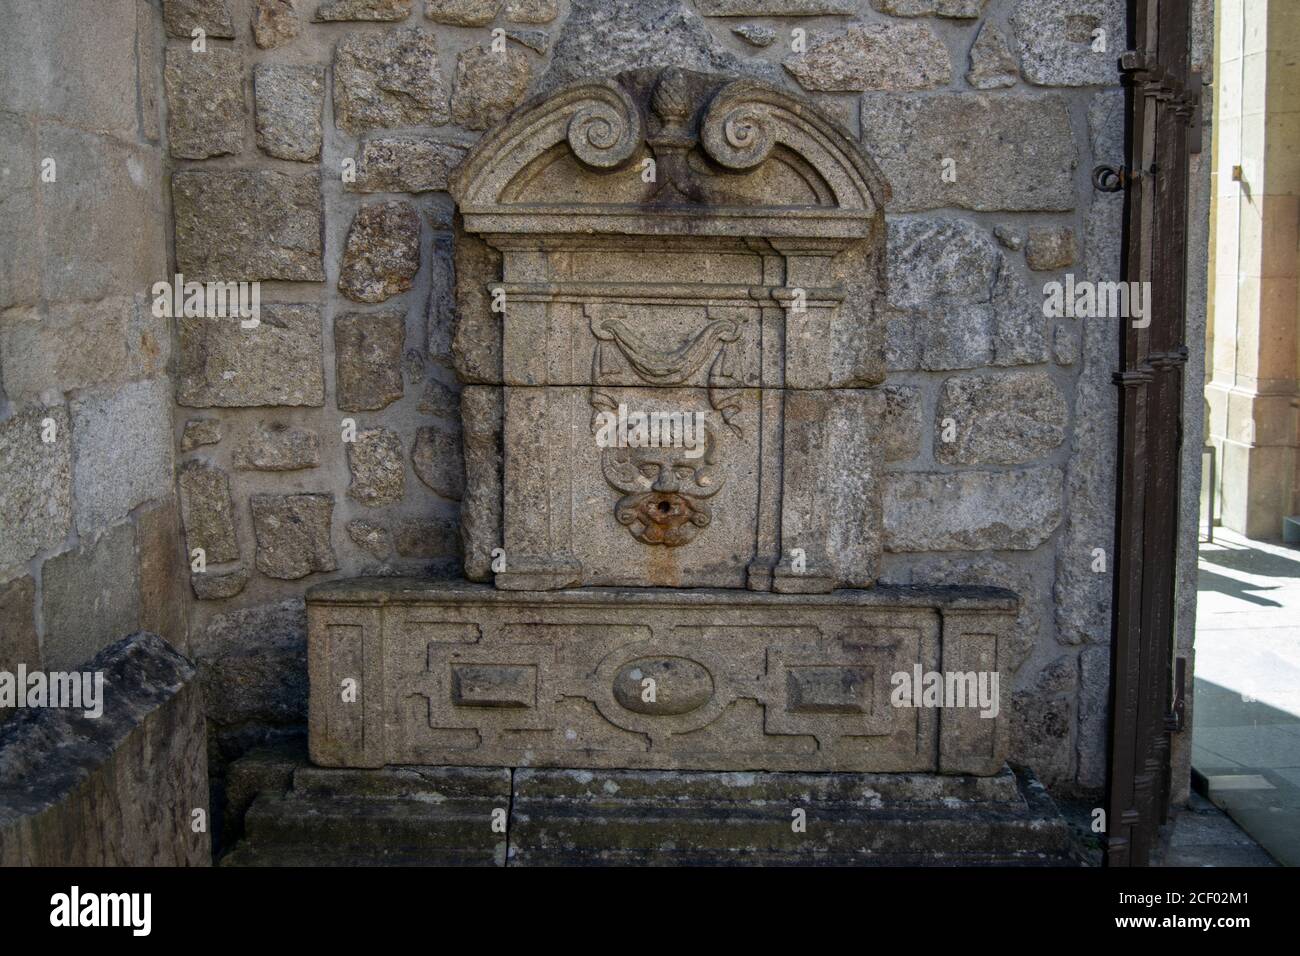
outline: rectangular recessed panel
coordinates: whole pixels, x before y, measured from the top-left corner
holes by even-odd
[[[869,667],[843,666],[792,666],[786,671],[787,694],[787,712],[803,714],[832,714],[841,715],[870,713],[873,707],[872,679],[874,674]]]
[[[528,708],[536,705],[537,667],[529,665],[476,664],[452,665],[451,691],[454,704],[462,706],[505,708]]]

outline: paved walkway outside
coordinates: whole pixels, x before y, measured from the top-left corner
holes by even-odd
[[[1204,778],[1207,796],[1283,864],[1300,866],[1300,548],[1250,541],[1224,529],[1216,529],[1214,544],[1201,543],[1199,567],[1192,761],[1194,773]]]

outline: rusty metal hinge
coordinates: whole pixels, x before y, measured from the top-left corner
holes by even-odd
[[[1175,676],[1171,711],[1165,716],[1165,731],[1175,733],[1184,729],[1186,709],[1186,658],[1178,657],[1175,661]]]

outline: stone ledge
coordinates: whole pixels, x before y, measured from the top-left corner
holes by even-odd
[[[103,714],[91,720],[80,710],[24,710],[0,727],[0,865],[207,865],[210,861],[210,836],[192,831],[192,812],[198,808],[207,812],[206,725],[193,665],[156,635],[141,631],[109,646],[77,670],[103,674]]]

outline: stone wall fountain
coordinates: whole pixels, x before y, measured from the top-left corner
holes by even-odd
[[[977,708],[891,707],[892,674],[1001,671],[1018,601],[999,590],[874,587],[881,547],[880,489],[884,314],[880,303],[886,182],[849,136],[807,103],[761,84],[672,69],[569,85],[519,108],[469,154],[452,185],[463,221],[457,257],[459,324],[456,335],[468,485],[462,516],[466,581],[371,579],[322,584],[309,594],[312,760],[321,766],[437,765],[996,774],[1005,766],[1005,718],[982,716]],[[695,447],[651,447],[597,440],[603,423],[654,412],[704,424]]]

